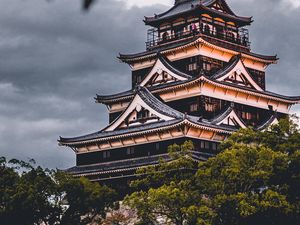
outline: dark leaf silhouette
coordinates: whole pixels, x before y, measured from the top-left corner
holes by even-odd
[[[94,0],[83,0],[83,8],[84,10],[88,10],[93,3],[96,1]]]

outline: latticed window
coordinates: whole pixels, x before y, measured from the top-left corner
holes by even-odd
[[[211,63],[205,62],[203,62],[203,69],[207,71],[210,71],[211,69]]]
[[[251,120],[253,117],[253,115],[249,112],[242,112],[242,118],[246,120]]]
[[[214,104],[210,103],[205,103],[205,110],[208,112],[214,112],[215,111],[216,107]]]
[[[191,63],[193,64],[189,64],[188,67],[188,71],[193,71],[197,70],[197,63]]]
[[[210,143],[206,141],[201,141],[200,144],[200,148],[202,149],[206,149],[206,150],[210,149]]]
[[[205,103],[204,108],[205,106],[205,111],[210,112],[215,112],[221,109],[222,105],[222,101],[217,99],[206,97],[205,99]]]
[[[197,112],[199,107],[200,106],[196,103],[194,103],[190,105],[190,112]]]

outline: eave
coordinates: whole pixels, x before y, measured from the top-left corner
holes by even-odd
[[[233,55],[237,55],[241,54],[242,57],[248,59],[268,64],[273,64],[277,63],[278,59],[277,55],[273,56],[269,56],[243,51],[237,51],[218,46],[214,44],[209,42],[208,38],[207,38],[203,35],[200,34],[198,38],[194,38],[186,42],[180,42],[175,46],[167,46],[164,48],[159,49],[150,51],[148,51],[136,54],[120,54],[119,59],[123,62],[131,64],[137,62],[145,60],[151,60],[156,58],[157,57],[157,53],[159,52],[164,55],[174,52],[183,50],[193,46],[197,46],[198,44],[202,44],[213,49],[219,50]]]
[[[231,84],[224,82],[216,81],[207,77],[202,75],[202,76],[197,77],[184,82],[172,83],[169,84],[165,86],[160,87],[150,88],[148,89],[154,94],[158,94],[168,92],[177,89],[190,86],[196,83],[206,82],[218,87],[221,87],[226,89],[233,90],[252,95],[254,96],[263,97],[277,101],[292,104],[299,104],[300,102],[300,96],[285,96],[266,91],[259,91],[232,84]],[[121,101],[128,101],[132,99],[133,95],[134,94],[130,94],[132,95],[120,96],[117,98],[111,98],[109,97],[104,100],[102,95],[101,103],[106,104],[110,104]],[[198,94],[201,95],[201,93]]]
[[[124,138],[132,137],[137,136],[142,136],[146,134],[155,133],[161,132],[167,130],[185,125],[191,126],[191,127],[203,130],[210,131],[223,134],[230,134],[236,130],[233,128],[219,126],[208,124],[198,124],[191,120],[192,119],[185,118],[187,119],[179,120],[173,120],[174,124],[172,124],[168,126],[158,127],[158,128],[142,130],[142,131],[131,132],[130,129],[124,130],[126,131],[124,134],[120,135],[115,135],[112,131],[112,134],[107,137],[99,138],[95,138],[86,140],[76,141],[72,141],[73,138],[63,138],[61,137],[58,141],[60,146],[66,146],[73,147],[83,145],[87,145],[95,143],[104,141],[117,140]]]
[[[232,21],[242,26],[250,25],[253,22],[252,17],[248,17],[238,16],[232,12],[227,3],[224,1],[226,6],[230,13],[226,13],[222,12],[209,8],[209,6],[213,5],[216,1],[214,1],[210,4],[206,6],[203,4],[199,4],[195,5],[195,7],[189,9],[178,13],[167,16],[166,15],[178,7],[178,5],[173,6],[172,8],[165,12],[161,14],[159,14],[153,17],[145,17],[144,22],[147,26],[148,25],[155,27],[158,27],[161,23],[168,22],[180,16],[184,16],[194,14],[192,13],[199,14],[204,13],[208,13],[214,16],[222,17],[223,19]]]

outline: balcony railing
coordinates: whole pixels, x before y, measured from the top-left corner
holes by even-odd
[[[207,29],[203,28],[196,28],[196,29],[183,32],[172,33],[172,35],[165,35],[163,38],[159,36],[158,30],[154,29],[148,29],[146,46],[147,50],[155,49],[155,48],[170,44],[175,43],[184,39],[192,38],[196,36],[200,36],[208,38],[212,43],[236,50],[240,50],[241,49],[249,51],[250,49],[249,35],[248,30],[244,28],[239,28],[238,35],[234,35],[234,33],[230,30],[223,30],[222,32],[218,32],[214,30]]]

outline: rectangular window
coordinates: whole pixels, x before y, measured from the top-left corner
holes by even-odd
[[[190,112],[197,112],[198,110],[198,104],[196,103],[194,103],[190,105]]]
[[[110,152],[108,151],[104,151],[103,154],[103,158],[105,159],[110,158]]]
[[[135,151],[134,147],[128,147],[127,150],[127,155],[132,155],[136,152]]]
[[[205,104],[205,110],[208,112],[214,112],[215,111],[215,107],[214,104],[206,103]]]
[[[217,150],[217,144],[216,143],[212,143],[212,150],[215,151]]]
[[[206,71],[210,71],[211,69],[211,63],[203,62],[203,69]]]
[[[205,147],[205,142],[203,141],[201,141],[200,146],[201,149],[204,149]]]
[[[242,118],[246,120],[251,120],[253,117],[251,113],[249,112],[242,112]]]
[[[189,64],[188,67],[188,71],[193,71],[197,70],[197,63],[191,63],[193,64]]]
[[[205,149],[209,149],[210,147],[210,143],[209,142],[205,142]]]
[[[160,144],[158,143],[155,144],[155,149],[158,150],[160,149]]]

